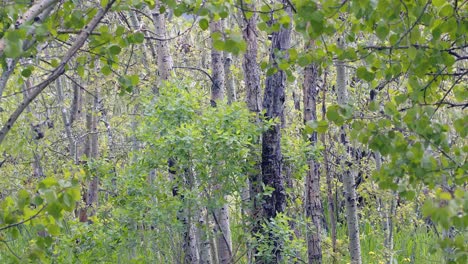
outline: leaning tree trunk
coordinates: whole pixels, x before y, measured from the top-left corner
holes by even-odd
[[[262,206],[263,210],[262,220],[268,222],[272,221],[278,214],[284,212],[286,204],[286,195],[284,179],[282,172],[281,132],[281,124],[279,123],[284,113],[285,90],[286,80],[287,79],[286,72],[278,68],[278,60],[285,59],[285,57],[277,57],[278,51],[282,54],[286,53],[290,46],[291,29],[281,26],[279,32],[273,32],[271,37],[270,60],[270,64],[277,70],[274,74],[267,76],[263,104],[266,120],[276,120],[275,124],[271,125],[262,135],[262,181],[265,187],[273,189],[271,195],[263,196]],[[267,230],[263,229],[264,236],[269,237],[274,244],[274,247],[271,253],[272,260],[268,263],[281,263],[283,258],[283,240]],[[284,5],[287,6],[289,1],[278,1]],[[287,7],[288,14],[291,8]],[[263,195],[259,193],[255,195]],[[260,263],[263,260],[259,259]]]
[[[320,197],[320,181],[319,164],[313,159],[315,158],[309,156],[307,163],[308,163],[308,169],[305,186],[305,198],[306,216],[311,219],[312,222],[307,222],[307,235],[308,257],[308,264],[322,263],[321,239],[322,205]],[[311,64],[305,67],[304,74],[303,92],[304,96],[304,123],[313,121],[317,121],[317,116],[316,105],[318,94],[318,89],[317,85],[318,81],[318,70],[316,65]],[[309,139],[311,147],[314,147],[317,143],[317,133],[313,132],[310,136]],[[307,45],[306,49],[310,49],[310,45]]]
[[[348,157],[341,158],[344,169],[343,182],[346,207],[346,215],[349,239],[349,248],[352,264],[362,264],[360,242],[359,227],[357,211],[357,202],[355,186],[355,175],[356,173],[355,168],[352,168],[352,162],[348,162],[347,158],[353,157],[352,153],[348,153]],[[346,86],[346,78],[345,65],[343,61],[337,59],[336,63],[337,77],[336,86],[337,98],[338,104],[343,106],[349,104],[348,93]],[[349,152],[353,151],[348,142],[344,125],[341,129],[341,143]],[[341,49],[345,49],[344,40],[340,38],[338,41],[338,45]]]

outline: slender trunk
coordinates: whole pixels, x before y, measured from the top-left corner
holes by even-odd
[[[197,219],[195,213],[193,206],[190,202],[185,201],[186,207],[182,209],[182,214],[180,218],[182,221],[184,228],[183,236],[182,237],[183,241],[182,248],[184,252],[184,264],[198,264],[200,259],[199,253],[198,246],[197,232],[194,220]],[[184,175],[183,175],[185,183],[189,189],[193,189],[195,182],[194,176],[191,169],[186,169]]]
[[[343,170],[345,174],[343,176],[343,181],[346,209],[346,217],[348,229],[349,241],[349,248],[352,264],[362,264],[360,242],[359,227],[357,211],[357,202],[355,186],[355,175],[356,173],[355,168],[351,168],[352,162],[347,161],[346,156],[344,159]],[[349,104],[348,93],[346,86],[346,78],[345,65],[343,61],[337,60],[336,62],[337,78],[336,85],[338,104],[343,105]],[[341,142],[349,151],[347,152],[352,152],[346,137],[347,138],[344,125],[341,129]],[[340,38],[338,41],[338,46],[342,49],[344,49],[344,40]],[[353,156],[352,153],[348,153],[349,158]]]
[[[336,254],[337,247],[336,243],[337,238],[336,229],[335,204],[333,194],[332,175],[329,170],[329,164],[328,151],[326,143],[326,135],[324,132],[321,136],[322,143],[324,147],[323,154],[324,162],[323,167],[323,171],[326,178],[327,192],[328,208],[328,212],[331,232],[332,248],[332,252]],[[322,119],[325,120],[326,112],[326,87],[327,75],[325,72],[324,80],[322,98]],[[337,261],[333,258],[333,264]]]
[[[235,83],[232,71],[231,70],[231,66],[233,62],[233,58],[231,53],[226,51],[224,53],[224,66],[225,82],[227,97],[227,103],[230,104],[236,101],[237,101],[237,97]],[[229,20],[225,19],[224,22],[225,23],[224,28],[229,28],[228,21]]]
[[[222,101],[224,97],[225,83],[225,76],[223,58],[223,53],[215,49],[213,45],[214,41],[212,37],[211,59],[211,63],[212,75],[213,83],[211,91],[211,104],[216,106],[216,103]],[[223,34],[223,21],[220,20],[216,21],[211,20],[209,26],[211,35],[212,34],[216,33]]]
[[[217,246],[218,260],[220,264],[232,263],[232,245],[228,205],[224,204],[219,208],[215,209],[213,214],[216,226],[216,234]],[[225,88],[225,64],[223,64],[223,53],[215,49],[212,44],[211,53],[211,61],[213,84],[210,101],[212,106],[215,107],[223,100]],[[210,34],[218,33],[223,34],[223,23],[222,19],[217,21],[210,21]],[[214,168],[212,172],[216,178],[216,169]],[[229,61],[228,67],[230,67],[230,63]],[[219,188],[219,186],[215,186],[215,188]]]
[[[99,98],[98,100],[99,92],[96,88],[94,95],[90,94],[87,95],[86,100],[88,105],[88,109],[86,113],[86,125],[87,135],[85,141],[85,151],[84,151],[88,161],[93,160],[98,158],[98,144],[97,117]],[[98,198],[98,192],[99,178],[92,171],[91,179],[88,183],[88,188],[85,192],[84,196],[85,206],[80,213],[80,222],[87,222],[89,217],[95,215],[95,208],[97,204]]]
[[[199,227],[200,249],[200,264],[210,264],[214,263],[213,260],[211,242],[211,237],[212,239],[211,233],[209,229],[210,218],[208,212],[208,211],[205,207],[201,209],[201,210],[199,223],[201,227],[200,229]]]
[[[220,264],[224,264],[233,263],[232,254],[232,243],[230,226],[229,217],[229,208],[227,204],[225,204],[220,208],[216,209],[214,215],[217,228],[217,245],[218,259]]]
[[[152,11],[152,16],[155,29],[156,36],[163,40],[156,40],[156,48],[157,58],[158,74],[161,80],[167,81],[169,79],[173,66],[173,60],[168,47],[168,41],[164,40],[167,36],[167,31],[165,15],[159,13],[160,8],[161,4],[159,0],[157,0],[155,7]]]
[[[311,223],[307,221],[307,234],[308,256],[308,264],[322,263],[321,236],[322,203],[320,197],[320,182],[319,165],[313,158],[309,158],[307,162],[308,164],[308,169],[305,186],[306,197],[305,198],[306,216],[311,219]],[[318,93],[318,89],[317,85],[318,81],[318,70],[316,65],[310,64],[304,70],[303,96],[304,104],[304,123],[312,121],[317,121],[316,104]],[[317,133],[313,132],[308,139],[312,148],[317,144]],[[305,48],[309,50],[309,45]]]
[[[82,91],[81,86],[80,88],[78,84],[73,84],[73,96],[71,108],[70,112],[70,119],[69,117],[70,126],[72,126],[74,122],[80,118],[82,111]]]
[[[269,222],[273,219],[280,213],[284,212],[286,204],[286,194],[282,172],[281,132],[281,125],[279,122],[284,113],[285,90],[286,80],[286,72],[278,68],[278,60],[284,58],[277,58],[277,51],[284,53],[290,48],[291,29],[281,26],[280,31],[272,33],[270,53],[270,64],[277,70],[274,74],[267,76],[266,81],[263,105],[266,120],[276,120],[275,124],[270,126],[262,135],[262,181],[265,187],[273,189],[271,195],[263,196],[263,213],[262,217],[264,221]],[[262,230],[265,236],[270,238],[274,245],[271,254],[272,260],[267,262],[274,263],[281,263],[283,260],[283,244],[282,239],[268,231]],[[291,12],[287,1],[280,1],[283,5],[287,6],[288,13]]]
[[[67,111],[63,103],[64,99],[63,92],[62,77],[58,77],[56,81],[56,86],[58,103],[61,110],[62,120],[64,124],[66,135],[69,142],[69,145],[70,157],[74,160],[75,164],[77,163],[75,158],[76,154],[75,147],[76,146],[74,138],[72,133]]]
[[[35,125],[31,120],[30,125],[34,150],[33,148],[32,177],[35,178],[40,178],[44,177],[44,173],[41,163],[42,156],[38,152],[38,143],[44,136],[44,132],[43,132],[40,124]],[[24,85],[24,90],[23,94],[26,99],[29,95],[29,90],[31,86],[31,82],[29,78]],[[28,106],[26,111],[32,114],[38,119],[40,118],[36,113],[32,112],[31,108]],[[28,116],[26,120],[29,120]]]
[[[254,122],[260,123],[259,115],[262,109],[260,78],[260,69],[257,60],[258,47],[257,34],[257,25],[258,13],[253,12],[250,18],[244,17],[243,34],[243,38],[247,45],[242,64],[246,93],[245,101],[249,110],[256,115]],[[262,180],[261,163],[260,156],[256,154],[256,150],[252,147],[251,152],[255,162],[253,171],[249,173],[247,181],[248,191],[243,190],[243,201],[250,201],[251,205],[244,209],[251,220],[251,225],[246,227],[251,229],[251,233],[255,234],[260,230],[261,208],[261,201],[257,195],[262,192],[261,185]],[[247,242],[247,253],[248,263],[252,263],[255,250]],[[244,6],[250,10],[256,10],[256,1],[254,0],[251,4]]]

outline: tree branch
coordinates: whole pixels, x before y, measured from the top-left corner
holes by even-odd
[[[19,19],[15,22],[15,29],[21,28],[20,27],[24,24],[30,22],[34,20],[35,21],[42,12],[50,7],[55,4],[59,0],[45,0],[38,2],[35,4],[21,16],[20,14]],[[2,56],[5,48],[6,46],[5,41],[4,39],[0,39],[0,56]]]
[[[61,62],[58,67],[54,69],[47,79],[43,81],[32,88],[34,88],[30,96],[25,99],[11,115],[5,124],[0,131],[0,146],[3,141],[6,135],[11,129],[14,124],[25,109],[47,86],[54,81],[60,76],[65,73],[65,67],[86,41],[88,37],[94,29],[99,23],[116,0],[111,0],[104,9],[101,8],[92,20],[86,25],[82,31],[78,36],[75,41],[63,58]]]
[[[1,231],[18,226],[30,221],[35,218],[46,208],[47,204],[45,205],[33,215],[30,217],[26,219],[16,223],[5,226],[0,228],[0,232]]]

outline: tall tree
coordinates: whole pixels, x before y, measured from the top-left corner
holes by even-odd
[[[232,243],[229,216],[229,208],[228,204],[223,204],[221,207],[214,210],[214,215],[216,227],[217,251],[219,263],[225,264],[228,263],[232,263]],[[213,39],[211,50],[211,66],[213,83],[211,91],[211,97],[210,102],[213,107],[217,107],[217,104],[223,102],[225,91],[225,67],[223,55],[223,52],[216,49],[214,45],[214,41]],[[224,35],[224,20],[211,20],[209,26],[211,35],[216,34]],[[213,173],[216,174],[216,168],[213,168]],[[215,187],[219,189],[219,186]],[[229,62],[228,68],[230,66]]]
[[[211,57],[211,62],[212,76],[213,82],[211,92],[211,103],[216,106],[216,102],[223,100],[224,96],[225,86],[225,76],[223,58],[223,52],[218,50],[214,46],[214,38],[212,38]],[[223,20],[211,20],[209,24],[210,31],[211,35],[216,34],[223,36]]]
[[[352,264],[362,264],[361,253],[358,216],[357,211],[357,197],[355,188],[356,184],[355,180],[356,169],[352,167],[353,163],[349,160],[352,156],[354,150],[348,141],[345,129],[347,128],[342,125],[340,138],[342,146],[345,146],[347,152],[340,160],[344,171],[343,178],[343,183],[346,207],[346,217],[348,229],[349,243],[349,249]],[[350,102],[348,95],[348,91],[346,86],[347,80],[346,70],[344,61],[337,59],[336,62],[336,70],[337,74],[336,85],[337,101],[340,106],[346,107]],[[345,44],[344,39],[340,37],[338,40],[338,47],[343,50],[345,49]]]
[[[319,165],[310,154],[309,154],[307,177],[306,175],[305,192],[305,199],[306,215],[312,222],[312,226],[308,221],[307,230],[308,262],[311,263],[322,263],[321,241],[322,209],[322,204],[320,196],[320,176]],[[304,104],[304,123],[317,121],[318,82],[319,75],[317,67],[315,64],[310,64],[304,70],[303,96]],[[317,132],[314,131],[309,137],[309,141],[312,148],[316,146],[318,141]],[[306,50],[310,50],[313,43],[308,43],[306,46]]]
[[[243,56],[242,66],[245,86],[245,101],[250,112],[255,113],[255,118],[254,122],[259,123],[259,115],[262,109],[260,76],[261,72],[257,61],[258,55],[258,41],[257,37],[258,33],[257,25],[258,15],[256,8],[257,1],[253,0],[251,4],[246,4],[242,1],[241,11],[243,19],[242,32],[244,41],[246,42],[246,50]],[[248,227],[251,228],[253,234],[257,233],[260,229],[260,222],[261,202],[257,194],[261,193],[261,163],[260,156],[256,154],[256,150],[252,148],[251,151],[253,157],[255,158],[254,169],[249,175],[247,181],[248,190],[243,192],[242,200],[245,202],[249,201],[251,203],[246,207],[249,219],[253,220],[252,225]],[[249,246],[248,251],[248,260],[252,262],[253,254],[252,250]],[[251,10],[251,13],[247,13],[244,9]]]
[[[275,120],[275,123],[268,128],[262,135],[262,181],[265,187],[274,189],[271,194],[263,196],[262,207],[262,217],[264,221],[269,222],[273,220],[278,214],[284,212],[286,204],[286,195],[284,178],[282,174],[281,130],[281,124],[279,123],[284,113],[285,89],[287,77],[286,72],[278,68],[280,60],[287,58],[287,51],[290,47],[291,33],[291,25],[281,25],[279,30],[271,34],[270,60],[271,66],[276,72],[266,77],[263,105],[266,120]],[[282,252],[283,245],[279,238],[269,231],[266,236],[270,238],[274,244],[274,248],[271,253],[272,263],[280,263],[283,257]],[[288,1],[278,1],[286,7],[289,16],[291,9]],[[271,23],[277,23],[272,17]]]
[[[162,6],[160,1],[156,0],[155,4],[155,8],[151,11],[153,22],[155,29],[155,33],[158,39],[156,41],[156,50],[158,71],[158,75],[160,78],[158,81],[162,80],[167,81],[169,78],[172,70],[173,64],[173,60],[169,49],[167,37],[167,28],[165,14],[161,14],[160,11]]]

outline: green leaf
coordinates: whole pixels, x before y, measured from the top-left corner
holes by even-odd
[[[62,207],[59,203],[55,202],[54,202],[52,203],[51,203],[47,206],[46,211],[51,215],[57,220],[61,218],[62,214]]]
[[[137,86],[139,83],[139,76],[137,75],[131,75],[130,77],[129,75],[130,82],[131,80],[131,85],[133,86]]]
[[[449,4],[448,4],[443,7],[442,8],[439,13],[440,16],[444,17],[448,17],[452,15],[454,10],[452,6]]]
[[[26,78],[30,77],[32,73],[32,72],[30,68],[26,68],[22,70],[21,75]]]
[[[335,105],[332,106],[330,106],[327,110],[327,114],[326,112],[327,119],[333,122],[338,125],[342,125],[344,123],[344,119],[339,113],[339,106]]]
[[[58,185],[58,183],[56,179],[52,177],[46,177],[45,179],[40,182],[39,187],[44,189],[48,188],[52,186]]]
[[[105,75],[106,76],[107,76],[112,72],[110,67],[108,65],[104,65],[101,69],[101,73]]]
[[[439,7],[443,5],[448,1],[446,0],[433,0],[432,2],[434,6]]]
[[[218,50],[221,51],[223,51],[225,49],[225,45],[224,41],[220,40],[214,40],[213,43],[213,47]]]
[[[144,34],[140,32],[136,32],[138,33],[133,34],[133,39],[135,42],[135,43],[139,44],[143,43],[145,38],[144,39]]]
[[[118,55],[121,51],[121,47],[117,45],[113,45],[108,48],[110,49],[108,49],[111,55]]]
[[[359,78],[369,82],[375,79],[375,73],[369,72],[366,67],[365,67],[362,66],[357,69],[356,73]]]
[[[108,0],[101,0],[101,5],[104,9],[108,4]]]
[[[203,18],[201,20],[200,18],[198,25],[199,23],[199,27],[203,30],[204,30],[208,29],[209,25],[209,23],[207,19]]]
[[[6,56],[7,57],[12,58],[16,58],[20,57],[23,51],[22,47],[23,45],[23,44],[22,40],[18,39],[19,40],[14,40],[6,39],[5,44],[6,45],[5,48],[4,52]]]
[[[329,126],[327,121],[325,120],[322,120],[318,121],[311,121],[307,122],[306,127],[306,133],[307,131],[310,135],[311,132],[325,133],[327,131],[328,127]]]
[[[379,23],[376,29],[376,33],[377,37],[381,40],[385,40],[386,38],[389,33],[389,29],[388,24],[382,21],[382,22]]]

